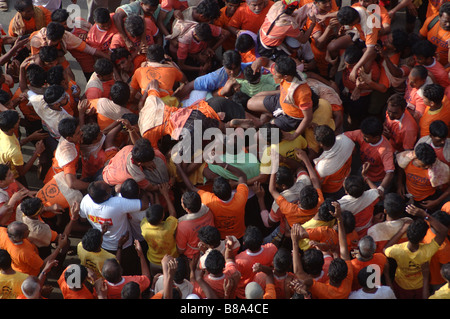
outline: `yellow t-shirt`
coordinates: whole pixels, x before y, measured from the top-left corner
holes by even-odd
[[[30,275],[15,271],[17,272],[12,275],[0,274],[0,299],[15,299],[22,294],[21,287],[23,281]]]
[[[432,295],[428,298],[431,299],[450,299],[450,288],[448,283],[447,283],[438,290]]]
[[[304,149],[307,147],[307,142],[303,136],[299,135],[297,138],[291,141],[284,140],[277,144],[272,144],[271,147],[266,147],[261,157],[260,166],[260,174],[271,174],[271,154],[272,150],[277,152],[284,157],[298,161],[299,161],[295,154],[295,148]],[[280,165],[284,165],[281,162]]]
[[[80,264],[84,266],[93,270],[98,277],[102,277],[101,272],[105,260],[112,258],[116,258],[115,255],[103,249],[98,252],[91,252],[84,249],[81,242],[77,246],[77,255],[80,260]]]
[[[176,247],[175,232],[177,228],[178,223],[178,219],[170,215],[167,219],[156,226],[151,225],[144,217],[141,223],[142,236],[147,241],[148,245],[147,259],[152,263],[160,265],[161,261],[165,254],[168,254],[176,258],[178,255]]]
[[[406,290],[420,289],[423,285],[423,279],[421,267],[424,263],[428,262],[431,258],[438,250],[439,246],[434,239],[428,244],[420,244],[419,250],[412,252],[407,248],[408,242],[397,244],[387,248],[385,251],[386,256],[394,259],[397,263],[397,267],[395,275],[395,280],[400,287]]]
[[[327,125],[335,131],[335,123],[333,118],[332,107],[328,101],[324,99],[319,99],[318,108],[313,112],[313,116],[312,123],[319,125]],[[305,131],[304,135],[307,142],[308,147],[316,152],[319,152],[320,148],[315,138],[313,128],[309,127]]]
[[[24,165],[23,155],[21,149],[19,141],[15,135],[10,136],[6,134],[0,130],[0,164],[9,164],[10,169],[14,173],[14,177],[16,178],[20,177],[15,167]]]
[[[301,225],[304,229],[308,229],[325,226],[328,227],[333,227],[335,223],[335,219],[334,219],[330,221],[326,221],[318,220],[313,218]],[[304,251],[310,248],[311,248],[309,244],[309,240],[308,238],[304,238],[299,241],[299,248],[303,250]]]

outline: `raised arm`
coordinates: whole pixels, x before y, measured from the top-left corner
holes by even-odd
[[[335,208],[335,212],[331,214],[336,218],[338,225],[338,235],[339,241],[340,257],[346,261],[347,261],[351,260],[350,253],[349,253],[347,241],[345,229],[343,224],[341,212],[341,208],[339,202],[335,201],[336,202],[332,202],[332,204]]]
[[[295,151],[296,156],[304,163],[306,167],[311,180],[312,184],[314,188],[319,189],[321,188],[321,185],[320,180],[314,168],[311,163],[309,158],[305,151],[302,150],[297,148]]]
[[[443,243],[446,237],[447,237],[448,229],[446,226],[441,223],[431,215],[429,214],[424,210],[413,205],[408,205],[406,208],[406,212],[411,215],[420,218],[422,218],[429,222],[430,226],[434,229],[435,233],[435,235],[434,239],[439,246]]]

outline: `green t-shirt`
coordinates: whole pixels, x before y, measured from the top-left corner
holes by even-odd
[[[243,79],[236,79],[239,84],[241,85],[240,91],[250,96],[251,97],[260,92],[267,91],[273,91],[277,89],[278,85],[274,82],[273,77],[271,74],[262,74],[261,77],[260,82],[256,84],[250,84],[247,80]]]

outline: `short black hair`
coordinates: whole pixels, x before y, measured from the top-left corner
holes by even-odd
[[[228,69],[231,69],[240,66],[242,61],[241,56],[237,51],[233,50],[229,50],[225,52],[224,51],[222,62],[224,67]]]
[[[117,64],[116,63],[119,59],[126,58],[127,58],[132,55],[131,54],[125,47],[120,47],[111,50],[110,60],[111,60],[113,64]]]
[[[47,25],[46,34],[47,38],[52,41],[62,40],[60,39],[62,39],[64,35],[66,30],[65,30],[64,26],[57,22],[51,22]]]
[[[139,138],[135,143],[131,152],[133,160],[140,163],[145,163],[154,160],[155,156],[155,152],[149,140],[144,138]]]
[[[129,15],[125,20],[124,25],[125,30],[133,37],[140,37],[145,31],[145,25],[144,20],[141,16],[134,14],[133,15]]]
[[[319,200],[319,196],[317,190],[311,185],[305,185],[301,190],[299,195],[299,201],[301,208],[307,210],[315,208],[317,205]]]
[[[446,2],[442,4],[439,10],[439,15],[440,17],[445,13],[449,15],[450,15],[450,4],[447,3],[449,2]]]
[[[420,40],[416,42],[413,44],[411,49],[413,54],[414,55],[426,58],[431,58],[435,56],[437,46],[428,40],[424,39],[425,40]]]
[[[421,143],[417,145],[416,145],[414,149],[417,159],[421,161],[423,164],[427,165],[431,165],[435,163],[437,158],[436,152],[435,151],[431,145],[426,143]]]
[[[404,97],[404,95],[397,93],[390,96],[387,101],[387,104],[392,106],[393,107],[399,107],[403,110],[405,110],[407,106],[407,103]]]
[[[405,211],[406,205],[404,201],[400,195],[396,193],[387,193],[384,198],[383,205],[387,215],[393,219],[395,220],[405,216]]]
[[[0,164],[0,181],[2,181],[6,179],[7,174],[10,169],[8,165],[4,164]]]
[[[354,8],[350,6],[345,6],[340,8],[336,16],[338,20],[341,25],[349,25],[355,23],[360,17],[358,11]]]
[[[216,227],[209,225],[208,226],[204,226],[200,228],[197,234],[198,237],[200,241],[204,242],[204,243],[213,247],[217,247],[220,245],[221,239],[221,235],[219,231]]]
[[[248,66],[244,68],[243,73],[246,80],[250,83],[254,83],[260,80],[261,76],[261,72],[260,71],[254,72],[251,65],[248,65]]]
[[[82,143],[88,145],[93,143],[93,142],[98,136],[101,132],[99,125],[95,122],[85,124],[81,127],[82,135]]]
[[[124,198],[133,199],[139,199],[140,189],[139,184],[132,178],[127,178],[121,185],[120,189],[120,193]]]
[[[128,281],[123,287],[121,291],[121,299],[127,300],[132,299],[140,299],[141,295],[141,292],[140,287],[138,283],[133,281]]]
[[[260,126],[258,130],[258,134],[266,141],[268,145],[273,144],[279,144],[280,142],[280,137],[281,133],[279,127],[278,127],[273,123],[267,122]],[[275,134],[275,136],[272,135],[273,132],[277,132],[278,134]],[[277,140],[275,139],[277,135],[278,135],[278,139]]]
[[[415,77],[418,77],[424,80],[428,77],[428,71],[426,67],[422,65],[415,65],[411,70],[410,74]]]
[[[64,69],[62,65],[58,65],[51,67],[47,72],[47,83],[50,85],[62,85],[62,82],[65,80],[64,75]]]
[[[147,51],[147,59],[148,61],[157,62],[161,63],[160,62],[164,61],[165,57],[165,53],[164,49],[161,45],[157,44],[150,45]]]
[[[202,203],[200,195],[196,192],[190,191],[188,191],[182,194],[182,202],[185,207],[190,211],[194,213],[199,212],[202,206]]]
[[[381,136],[383,132],[383,124],[378,118],[374,116],[370,116],[362,120],[360,127],[363,134],[366,135],[373,137]]]
[[[426,234],[429,228],[429,227],[426,221],[422,219],[416,219],[408,226],[406,234],[409,241],[413,244],[418,244],[422,241]]]
[[[111,18],[109,10],[106,8],[100,7],[95,9],[93,14],[93,18],[96,23],[104,24],[110,22],[111,20]]]
[[[41,208],[43,203],[41,199],[37,197],[26,197],[20,204],[20,208],[24,215],[28,216],[32,216],[36,214]]]
[[[275,70],[282,75],[286,75],[295,76],[297,75],[297,67],[296,63],[293,59],[288,56],[281,55],[281,56],[276,59],[275,64]]]
[[[213,184],[213,193],[220,199],[225,201],[230,199],[232,192],[232,190],[228,180],[221,176],[219,176],[214,179]]]
[[[128,84],[122,81],[117,81],[111,86],[110,93],[110,97],[113,102],[121,106],[125,106],[128,102],[130,97],[130,88]]]
[[[79,122],[78,118],[74,117],[66,117],[61,120],[58,124],[58,129],[59,133],[63,138],[72,137],[75,133],[79,124]]]
[[[94,228],[90,228],[83,236],[81,240],[82,247],[87,251],[91,252],[95,252],[99,250],[101,246],[103,240],[103,236],[102,232],[98,229]]]
[[[277,171],[275,177],[277,186],[278,185],[284,185],[288,188],[292,187],[295,183],[295,179],[292,171],[289,167],[285,166],[280,166]]]
[[[335,133],[333,129],[327,125],[318,125],[314,130],[314,136],[317,142],[324,145],[326,147],[331,147],[335,144],[336,138],[336,137]]]
[[[254,48],[255,46],[255,42],[253,38],[248,34],[247,34],[243,33],[245,34],[240,34],[237,38],[235,44],[235,48],[238,52],[243,53],[244,53]]]
[[[16,0],[14,4],[14,9],[18,12],[22,12],[26,9],[34,5],[32,0]]]
[[[54,61],[57,60],[58,56],[58,50],[56,47],[47,45],[45,46],[40,47],[39,54],[39,58],[44,62],[49,63]]]
[[[145,212],[147,221],[152,225],[155,226],[159,224],[163,218],[164,216],[164,210],[162,206],[158,204],[154,204],[147,208]]]
[[[341,213],[344,229],[346,234],[349,234],[355,230],[356,222],[355,218],[352,212],[348,211],[349,210],[345,210]]]
[[[44,101],[49,104],[52,104],[59,100],[66,92],[63,86],[59,85],[49,85],[51,86],[47,87],[44,93]]]
[[[9,93],[2,89],[0,89],[0,104],[6,105],[11,99],[11,97]]]
[[[330,282],[331,283],[336,285],[340,285],[345,278],[347,277],[348,271],[348,267],[346,262],[341,258],[336,258],[331,261],[331,262],[329,266],[328,274]]]
[[[444,87],[436,83],[432,83],[434,84],[427,84],[423,89],[423,96],[427,98],[429,100],[435,103],[441,103],[445,95],[445,91]]]
[[[210,25],[207,23],[203,23],[203,22],[197,24],[194,29],[195,33],[201,42],[202,41],[206,41],[204,42],[210,41],[213,37]]]
[[[10,255],[7,250],[3,249],[0,249],[0,269],[4,270],[12,268],[11,267],[12,263],[12,259]]]
[[[20,119],[19,114],[17,111],[13,110],[6,110],[1,112],[0,113],[0,129],[4,132],[6,132],[14,128],[14,127]]]
[[[441,120],[435,120],[429,125],[429,129],[430,135],[436,137],[444,139],[447,138],[448,134],[448,128],[446,124]]]
[[[411,46],[408,33],[401,29],[398,29],[398,28],[391,31],[392,39],[392,43],[395,48],[396,52],[402,52],[407,48]]]
[[[279,272],[287,272],[291,269],[292,263],[292,256],[291,252],[287,249],[282,247],[280,247],[277,251],[275,255],[274,254],[273,263],[274,269],[278,271]]]
[[[47,80],[47,75],[45,70],[40,66],[36,64],[31,64],[27,67],[26,72],[26,77],[31,85],[35,87],[39,88],[44,86]]]
[[[114,66],[111,60],[104,58],[100,58],[96,60],[94,64],[94,69],[95,73],[101,76],[104,76],[112,74],[114,70]]]
[[[432,213],[432,217],[448,228],[450,225],[450,215],[444,211],[440,210],[439,210]]]
[[[205,260],[205,267],[208,272],[214,275],[218,275],[223,272],[223,270],[225,266],[225,259],[221,252],[215,249],[212,249],[208,254]]]
[[[360,60],[364,53],[362,48],[361,47],[361,46],[354,44],[351,45],[345,49],[344,56],[344,61],[349,64],[354,64],[358,62]]]
[[[323,203],[319,206],[318,215],[319,219],[326,222],[330,221],[334,219],[334,216],[329,212],[333,212],[335,211],[335,207],[332,204],[332,200],[330,199],[325,199]]]
[[[214,0],[203,0],[197,5],[195,9],[197,13],[201,15],[211,23],[215,20],[219,18],[221,14],[220,7],[218,1]]]
[[[92,182],[88,185],[87,192],[91,198],[95,203],[100,204],[107,200],[109,197],[109,195],[107,191],[104,186],[106,183],[101,185],[99,181],[95,181],[93,182]],[[108,187],[110,187],[109,184]]]
[[[345,178],[344,183],[344,187],[347,193],[351,196],[357,198],[361,197],[364,192],[364,187],[365,185],[364,180],[361,176],[357,175],[350,175]]]
[[[69,13],[66,9],[60,8],[52,12],[51,17],[51,21],[61,23],[66,22],[69,17]]]
[[[246,229],[243,238],[243,243],[246,248],[253,252],[255,252],[259,250],[260,249],[264,239],[261,230],[257,227],[253,225],[249,225]]]
[[[306,273],[311,275],[314,276],[319,276],[322,271],[324,263],[324,259],[323,252],[315,248],[310,248],[303,252],[301,256],[301,263],[303,268]]]
[[[138,114],[133,113],[129,112],[131,113],[125,113],[120,117],[123,119],[124,119],[128,120],[131,125],[133,126],[138,124],[139,116]]]

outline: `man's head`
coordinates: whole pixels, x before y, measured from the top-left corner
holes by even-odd
[[[194,28],[194,32],[193,36],[196,41],[200,42],[202,41],[207,42],[213,39],[213,37],[210,25],[207,23],[201,22],[203,23],[198,23]]]
[[[440,272],[442,277],[448,282],[450,282],[450,263],[447,263],[441,266],[441,270]]]
[[[240,74],[241,70],[241,57],[239,53],[237,51],[233,50],[228,50],[223,54],[223,58],[222,62],[228,77],[236,77]]]
[[[331,262],[329,266],[328,274],[329,278],[331,284],[335,286],[340,286],[343,280],[347,277],[348,271],[348,267],[345,261],[341,258],[336,258],[331,261]]]
[[[279,273],[285,273],[289,271],[290,271],[292,264],[292,256],[291,252],[287,249],[282,247],[280,247],[274,256],[273,261],[274,270],[278,272]]]
[[[12,260],[10,255],[7,250],[1,249],[0,250],[0,270],[4,270],[3,271],[11,269]]]
[[[281,56],[276,59],[275,66],[273,69],[273,76],[275,83],[279,83],[283,80],[288,80],[289,82],[291,78],[297,75],[297,70],[295,61],[291,58],[287,56]]]
[[[78,118],[74,117],[69,117],[62,119],[58,124],[58,130],[60,135],[68,141],[75,144],[81,144],[82,140],[82,133]]]
[[[230,199],[232,194],[232,190],[230,184],[228,180],[221,176],[219,176],[214,179],[213,184],[213,193],[220,199],[224,201],[226,201]]]
[[[19,243],[21,242],[28,237],[29,233],[29,229],[27,225],[22,222],[16,221],[11,222],[7,227],[7,234],[10,240],[14,243]]]
[[[154,159],[155,157],[155,153],[153,148],[149,140],[144,138],[140,138],[140,139],[136,141],[133,148],[131,152],[132,156],[132,162],[136,165],[148,170],[152,170],[155,169]]]
[[[47,72],[47,83],[50,85],[60,85],[66,88],[68,88],[69,80],[68,76],[64,69],[62,65],[57,65],[55,66],[50,68]]]
[[[63,86],[59,85],[51,85],[45,89],[44,96],[44,100],[48,105],[52,107],[52,109],[60,109],[69,102],[69,96],[66,92]]]
[[[219,6],[217,1],[215,0],[203,0],[196,6],[195,10],[198,16],[198,21],[201,22],[212,23],[219,18],[221,13],[220,10],[220,6]]]
[[[58,58],[58,51],[56,47],[46,45],[48,46],[42,46],[39,51],[39,58],[43,64],[46,68],[50,68],[56,66],[58,62],[57,60]]]
[[[314,3],[320,13],[329,13],[332,9],[332,1],[330,0],[315,0]]]
[[[99,142],[102,136],[101,131],[99,125],[95,122],[91,123],[84,124],[81,128],[82,136],[82,144],[87,145],[93,144]]]
[[[364,180],[361,176],[357,175],[350,175],[345,178],[343,186],[347,194],[355,198],[357,198],[361,197],[364,191],[364,187],[365,185]]]
[[[260,14],[267,5],[269,3],[265,0],[246,0],[246,3],[248,7],[250,10],[251,11],[256,14]]]
[[[333,220],[334,218],[334,216],[330,213],[333,212],[334,214],[335,208],[332,204],[332,201],[329,199],[325,199],[325,200],[319,207],[318,213],[318,217],[320,221],[328,222]]]
[[[70,264],[65,270],[64,274],[64,278],[67,284],[73,284],[68,280],[72,280],[72,276],[76,274],[77,278],[82,286],[87,279],[88,277],[88,271],[86,267],[86,266],[79,264]],[[72,288],[76,288],[82,288],[80,287],[75,287]],[[71,288],[73,287],[68,286]]]
[[[29,276],[22,282],[21,289],[21,290],[24,296],[28,299],[39,299],[41,296],[41,287],[40,280],[35,276]]]
[[[62,25],[65,29],[66,30],[70,30],[67,24],[67,20],[69,17],[70,16],[68,11],[65,9],[62,8],[54,10],[51,15],[51,20],[52,22],[56,22]]]
[[[100,58],[95,61],[94,66],[94,70],[96,74],[101,81],[109,81],[113,79],[114,66],[111,60],[104,58]]]
[[[314,130],[314,136],[319,146],[325,149],[329,149],[335,144],[336,138],[335,133],[333,129],[327,125],[318,125]]]
[[[164,217],[164,210],[162,206],[158,204],[154,204],[156,205],[152,205],[145,211],[147,221],[151,224],[151,225],[156,226],[160,224]]]
[[[103,181],[95,181],[90,183],[87,189],[87,192],[91,198],[96,204],[100,204],[104,202],[110,198],[112,193],[112,187]]]
[[[99,29],[106,31],[112,26],[113,22],[111,19],[110,13],[108,9],[107,8],[99,7],[94,10],[93,17],[95,23]]]
[[[111,86],[110,93],[110,97],[111,99],[114,103],[123,107],[127,107],[126,106],[130,98],[130,88],[128,84],[122,81],[117,81]]]
[[[319,197],[317,190],[311,185],[307,185],[301,189],[299,196],[299,204],[301,208],[307,210],[312,209],[316,207],[318,203]]]
[[[28,197],[23,200],[20,204],[20,208],[23,214],[28,217],[33,218],[37,218],[42,212],[44,207],[43,203],[41,199],[37,197]]]
[[[390,120],[399,120],[403,115],[405,111],[407,104],[407,103],[402,94],[392,94],[387,101],[387,107],[386,112]]]
[[[47,26],[46,32],[46,36],[48,40],[48,45],[52,46],[56,46],[62,41],[64,34],[66,30],[62,24],[55,22],[50,22]]]
[[[197,192],[188,191],[184,193],[183,194],[181,200],[181,205],[186,212],[189,213],[195,213],[199,212],[202,206],[202,202],[200,196]]]
[[[428,40],[424,39],[426,40],[420,40],[416,42],[412,45],[412,52],[414,56],[417,63],[417,64],[426,66],[432,64],[434,58],[436,53],[436,48],[437,48],[433,43]]]
[[[9,186],[13,181],[14,183],[14,174],[10,169],[8,165],[4,164],[0,164],[0,188],[5,188]]]
[[[450,31],[450,4],[446,2],[442,4],[439,10],[439,21],[441,28],[445,31]]]
[[[345,49],[344,56],[344,61],[346,65],[346,67],[353,67],[362,57],[364,53],[363,49],[360,46],[356,44],[352,44]]]
[[[143,11],[145,16],[152,16],[157,9],[159,4],[159,1],[157,0],[141,0],[140,3],[142,10]]]
[[[401,196],[399,194],[395,193],[386,193],[384,199],[384,210],[388,218],[388,220],[396,220],[405,217],[405,203]]]
[[[208,254],[205,260],[205,267],[207,271],[211,274],[215,276],[221,275],[225,266],[225,259],[221,252],[219,250],[213,249]]]
[[[421,168],[426,169],[430,168],[436,161],[437,157],[436,153],[432,146],[426,143],[421,143],[415,146],[414,152],[416,158],[413,164]]]
[[[249,225],[246,229],[243,238],[243,245],[252,252],[257,252],[260,250],[264,240],[263,235],[261,231],[258,227],[251,225]]]
[[[103,240],[103,235],[101,231],[95,228],[90,228],[83,236],[81,240],[82,247],[87,251],[92,252],[98,252],[101,248],[101,247]]]
[[[301,256],[301,260],[302,266],[305,272],[315,277],[319,276],[321,273],[323,268],[324,262],[323,252],[322,251],[315,248],[310,248],[312,249],[306,249]]]
[[[109,282],[115,284],[120,282],[122,278],[122,268],[116,258],[112,258],[105,260],[102,270],[102,276]]]
[[[219,230],[216,227],[208,225],[209,226],[204,226],[200,228],[197,234],[199,240],[208,246],[212,248],[216,248],[220,245],[221,237]]]
[[[261,74],[258,70],[258,72],[253,72],[251,65],[249,65],[243,70],[245,79],[251,84],[257,84],[260,82],[261,78]]]
[[[28,21],[29,20],[34,17],[34,10],[33,1],[31,0],[19,0],[15,1],[14,6],[15,10],[20,13],[23,19]]]
[[[280,166],[277,171],[275,177],[277,189],[279,189],[283,191],[290,188],[294,185],[295,181],[295,179],[292,171],[289,167],[285,166]]]
[[[408,78],[409,85],[413,88],[418,89],[424,85],[428,76],[428,70],[422,65],[417,65],[412,68]]]
[[[131,37],[135,38],[139,38],[140,37],[144,34],[145,30],[145,24],[144,20],[141,16],[137,15],[130,15],[125,19],[124,26],[125,30],[129,33]]]
[[[130,178],[128,178],[121,184],[120,188],[120,192],[122,196],[122,197],[130,199],[139,199],[140,197],[140,189],[138,184],[134,179]]]
[[[445,89],[440,85],[436,83],[432,83],[434,84],[429,84],[424,87],[423,92],[423,100],[424,104],[430,107],[430,109],[435,110],[441,108],[442,104],[442,101],[445,95]]]
[[[423,239],[428,231],[429,227],[426,221],[422,219],[416,219],[408,226],[406,234],[408,239],[410,243],[414,245],[418,245]]]
[[[358,11],[354,8],[350,6],[344,6],[339,9],[339,10],[337,14],[337,18],[340,24],[346,26],[344,25],[353,26],[360,22],[360,17]]]
[[[159,63],[163,62],[165,58],[165,54],[164,49],[161,45],[157,44],[150,45],[147,51],[147,60],[151,62],[155,62]]]
[[[123,47],[118,47],[120,48],[113,49],[110,57],[111,61],[120,71],[129,72],[134,70],[133,58],[132,58],[131,54],[127,49]]]
[[[366,118],[361,122],[360,128],[363,135],[363,138],[366,143],[375,144],[379,142],[382,136],[383,130],[383,125],[381,121],[377,118],[373,116]]]
[[[367,261],[371,260],[376,250],[376,244],[373,238],[372,237],[367,235],[361,238],[358,243],[358,259],[363,261]]]
[[[429,126],[429,130],[431,139],[434,146],[438,148],[442,147],[445,145],[448,135],[448,128],[446,124],[441,120],[434,120]]]
[[[30,64],[26,70],[26,77],[30,85],[36,88],[42,88],[46,84],[47,78],[47,74],[44,69],[40,66],[36,64]]]
[[[245,53],[249,51],[254,48],[255,48],[255,42],[253,38],[248,34],[247,34],[243,33],[245,34],[240,34],[237,38],[235,44],[235,49],[240,53]]]
[[[14,110],[7,110],[0,112],[0,128],[4,133],[11,134],[19,127],[19,122],[20,118],[18,112]]]
[[[141,299],[141,292],[140,287],[138,283],[133,281],[130,281],[124,285],[121,291],[121,299],[127,300],[128,299]]]

